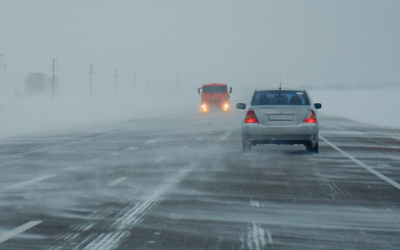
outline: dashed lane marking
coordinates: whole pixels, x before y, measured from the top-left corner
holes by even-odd
[[[68,167],[70,168],[65,168],[60,171],[74,171],[80,169],[77,167]]]
[[[17,160],[9,162],[4,162],[0,164],[0,166],[7,165],[20,162],[25,161],[25,159],[20,159],[22,160]]]
[[[228,131],[224,133],[218,140],[219,141],[224,141],[230,136],[233,131]]]
[[[255,249],[258,250],[265,249],[265,247],[267,243],[265,237],[265,233],[263,228],[259,225],[254,222],[252,223],[252,227],[250,228],[249,229],[247,237],[247,245],[249,249]]]
[[[22,188],[32,184],[40,182],[48,179],[53,178],[56,176],[54,175],[44,175],[31,180],[26,181],[14,184],[7,187],[3,188],[3,190],[9,190]]]
[[[164,157],[160,157],[158,158],[153,162],[158,163],[164,160],[166,158]]]
[[[360,166],[364,168],[371,173],[375,175],[400,190],[400,184],[384,175],[379,172],[368,166],[351,155],[347,153],[320,135],[319,138],[320,138],[329,145],[341,153]]]
[[[79,168],[87,164],[93,163],[100,160],[101,159],[95,158],[97,159],[94,159],[84,162],[74,165],[74,166],[62,169],[60,170],[63,171],[72,171],[79,170],[82,168]]]
[[[269,244],[273,244],[273,242],[272,235],[270,231],[267,231],[267,235]]]
[[[2,243],[19,234],[43,222],[41,221],[31,221],[29,222],[24,224],[12,230],[2,234],[1,236],[0,234],[0,243]]]
[[[131,147],[124,150],[127,150],[125,151],[132,150],[137,150],[139,148],[137,147]]]
[[[84,249],[87,250],[95,249],[98,250],[110,250],[118,248],[123,238],[124,238],[130,235],[130,228],[140,223],[145,214],[158,203],[160,198],[166,193],[174,187],[186,177],[197,165],[189,165],[184,167],[180,170],[163,184],[157,188],[151,193],[148,198],[138,203],[132,207],[119,218],[114,222],[111,228],[115,230],[114,232],[103,233],[99,235],[87,245]]]
[[[129,178],[127,177],[121,177],[107,184],[109,187],[113,187],[126,180],[127,179]]]
[[[164,138],[162,137],[158,137],[158,138],[151,140],[150,140],[146,142],[145,143],[145,144],[149,144],[157,142],[162,139]]]
[[[1,173],[14,170],[25,167],[26,166],[18,166],[20,167],[16,167],[2,170],[0,172]]]

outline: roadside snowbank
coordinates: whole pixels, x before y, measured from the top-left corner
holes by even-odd
[[[396,128],[400,128],[400,84],[390,84],[385,85],[358,85],[346,87],[347,86],[319,87],[287,87],[297,89],[306,89],[310,94],[314,102],[322,103],[322,108],[319,112],[322,114],[342,117],[361,122],[383,126]],[[249,104],[255,88],[261,89],[272,88],[268,86],[243,87],[232,95],[235,100]]]
[[[0,100],[0,138],[35,133],[73,129],[92,125],[100,123],[104,123],[134,119],[166,118],[183,117],[186,115],[198,114],[198,106],[199,100],[190,96],[169,94],[167,95],[157,94],[159,95],[148,95],[126,97],[126,96],[79,97],[69,98],[58,98],[54,101],[48,98],[24,98],[26,97],[3,99]]]
[[[322,103],[322,108],[319,113],[343,117],[358,121],[381,126],[400,128],[400,84],[395,85],[385,85],[381,87],[377,86],[369,86],[350,88],[345,89],[341,88],[335,89],[331,88],[309,89],[308,91],[313,99],[313,101]]]

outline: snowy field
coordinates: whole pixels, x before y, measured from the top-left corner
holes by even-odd
[[[70,98],[58,98],[54,101],[49,98],[1,98],[0,103],[0,138],[34,133],[55,132],[62,130],[71,130],[102,123],[116,122],[137,119],[172,118],[197,113],[198,109],[198,96],[185,96],[170,94],[165,95],[159,94],[154,95],[147,95],[129,96],[123,95],[117,96],[113,95],[109,96],[93,96],[95,97],[81,96]]]
[[[59,97],[54,101],[49,98],[27,98],[23,97],[3,98],[0,101],[0,138],[34,133],[55,132],[68,129],[73,129],[100,123],[115,122],[133,119],[175,118],[182,119],[199,115],[198,107],[201,99],[194,89],[192,93],[183,95],[178,93],[173,93],[131,96],[125,95],[98,96],[96,97],[78,96],[71,99]],[[400,118],[398,108],[400,104],[400,84],[396,85],[388,85],[379,88],[375,86],[346,88],[310,88],[309,91],[314,102],[321,102],[324,107],[319,111],[323,114],[343,117],[362,122],[383,126],[400,128]],[[232,95],[232,112],[241,112],[234,107],[237,102],[248,102],[252,91],[246,91],[235,89]]]
[[[357,121],[376,125],[396,128],[400,128],[400,114],[399,110],[400,104],[400,84],[395,85],[388,85],[380,87],[376,86],[348,88],[346,89],[337,88],[339,89],[328,88],[310,89],[309,91],[314,102],[322,102],[322,108],[320,112],[323,114],[344,117]]]

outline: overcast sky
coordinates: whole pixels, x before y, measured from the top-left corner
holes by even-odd
[[[0,63],[8,65],[6,70],[0,68],[0,90],[4,93],[23,88],[23,80],[29,72],[43,72],[50,75],[52,58],[57,58],[60,69],[57,73],[62,86],[87,86],[89,66],[93,63],[96,73],[95,84],[112,85],[114,70],[119,69],[121,85],[133,83],[133,73],[137,74],[138,84],[145,84],[149,76],[153,84],[172,85],[178,75],[180,85],[195,86],[210,82],[225,82],[233,86],[261,86],[272,87],[278,85],[280,74],[286,86],[373,83],[400,83],[400,0],[308,1],[270,1],[200,0],[196,1],[186,0],[153,0],[74,1],[36,0],[32,1],[0,0],[0,54],[5,54]]]

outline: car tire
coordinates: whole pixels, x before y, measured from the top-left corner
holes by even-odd
[[[311,153],[319,153],[319,145],[317,142],[313,147],[313,145],[312,141],[309,141],[306,145],[306,150]]]
[[[319,153],[319,143],[316,143],[313,149],[313,152],[317,154]]]
[[[252,148],[252,144],[250,142],[246,141],[244,141],[243,139],[242,144],[243,153],[250,152]]]
[[[306,143],[306,148],[307,152],[313,152],[313,146],[311,141],[310,141]]]

